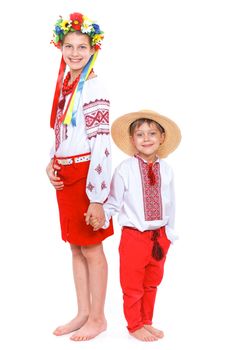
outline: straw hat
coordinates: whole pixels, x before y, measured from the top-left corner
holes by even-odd
[[[122,116],[118,118],[113,122],[111,130],[112,137],[116,145],[124,152],[129,155],[134,155],[137,151],[130,140],[129,127],[134,121],[138,119],[145,118],[150,119],[157,122],[164,128],[165,132],[165,139],[163,143],[159,148],[157,154],[161,159],[166,157],[177,148],[181,140],[181,133],[179,127],[172,120],[153,111],[149,110],[140,110],[142,111],[129,113]]]

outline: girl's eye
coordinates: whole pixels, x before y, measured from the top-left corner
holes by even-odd
[[[83,45],[80,46],[81,49],[85,49],[87,47]]]

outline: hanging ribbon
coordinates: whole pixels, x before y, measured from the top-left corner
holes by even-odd
[[[71,121],[74,126],[76,125],[76,114],[75,112],[73,117],[73,111],[75,102],[76,94],[82,93],[81,92],[83,88],[84,84],[84,83],[88,77],[93,67],[97,57],[98,53],[98,51],[96,51],[90,58],[83,70],[81,74],[79,82],[75,87],[72,93],[66,109],[61,119],[65,125],[69,125]]]
[[[58,105],[59,101],[60,93],[62,86],[63,79],[65,71],[66,65],[64,60],[62,56],[61,61],[58,76],[56,85],[54,97],[52,107],[50,122],[50,127],[53,128],[54,128],[56,116],[57,114]]]

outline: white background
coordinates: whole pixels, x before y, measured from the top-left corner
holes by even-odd
[[[0,150],[1,201],[0,288],[1,349],[92,349],[114,349],[120,346],[135,349],[189,350],[194,348],[215,349],[227,349],[227,241],[227,163],[228,67],[227,36],[228,28],[226,0],[198,0],[82,1],[49,0],[44,3],[25,0],[17,1],[6,1],[1,6],[1,123]],[[66,17],[71,12],[81,12],[98,21],[107,34],[94,71],[104,80],[112,98],[111,121],[124,113],[141,109],[152,109],[174,119],[180,126],[183,138],[179,149],[166,160],[174,167],[176,178],[177,208],[176,230],[180,240],[172,246],[167,260],[164,280],[159,288],[154,319],[155,325],[165,331],[165,339],[152,344],[140,342],[128,336],[122,312],[122,298],[118,277],[118,245],[121,231],[115,222],[116,234],[104,242],[105,249],[109,265],[109,278],[106,307],[108,330],[92,341],[77,344],[66,337],[56,337],[51,334],[55,327],[73,318],[76,310],[71,268],[71,258],[68,245],[61,242],[55,194],[48,181],[45,171],[53,138],[53,131],[49,129],[49,117],[60,58],[60,52],[49,44],[53,25],[60,14]],[[113,145],[113,168],[126,156]]]

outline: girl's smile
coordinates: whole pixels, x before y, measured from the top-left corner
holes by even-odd
[[[83,34],[79,32],[70,32],[65,36],[62,48],[62,52],[64,60],[66,63],[70,68],[72,79],[76,79],[74,78],[79,75],[95,51],[94,50],[91,46],[90,43],[90,39],[87,34]]]

